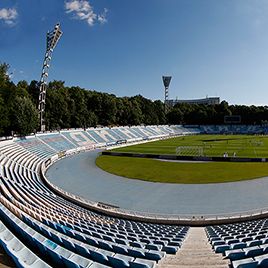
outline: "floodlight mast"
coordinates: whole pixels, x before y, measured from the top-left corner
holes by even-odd
[[[169,97],[169,88],[170,82],[172,77],[170,76],[162,76],[162,78],[164,86],[164,105],[165,113],[167,113],[169,109],[169,105],[168,101]]]
[[[46,51],[44,60],[43,65],[42,72],[40,80],[39,95],[39,103],[38,108],[39,112],[40,128],[41,131],[45,131],[46,128],[44,116],[45,110],[45,104],[47,85],[48,74],[50,65],[49,64],[52,58],[52,53],[56,46],[59,40],[63,33],[60,28],[60,24],[59,23],[55,25],[54,30],[50,31],[47,32],[46,45]]]

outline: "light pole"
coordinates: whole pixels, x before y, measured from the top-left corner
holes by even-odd
[[[162,78],[164,86],[164,95],[165,93],[164,97],[165,95],[164,103],[165,113],[167,113],[169,108],[168,100],[169,96],[169,88],[170,82],[172,77],[170,76],[162,76]]]
[[[45,101],[46,97],[47,83],[48,73],[50,65],[49,64],[52,58],[52,53],[56,46],[62,34],[62,32],[60,28],[60,24],[58,23],[52,31],[48,32],[47,31],[46,46],[46,51],[44,60],[43,65],[42,72],[40,80],[39,95],[39,103],[38,108],[39,112],[40,128],[41,131],[45,131],[46,128],[45,123],[44,117],[45,107]]]

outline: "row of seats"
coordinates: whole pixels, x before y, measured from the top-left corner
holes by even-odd
[[[17,267],[48,267],[52,267],[43,261],[35,254],[22,243],[0,220],[0,243],[1,245],[5,250],[12,258]]]
[[[268,219],[260,219],[251,221],[233,224],[210,226],[206,228],[207,235],[212,247],[216,253],[220,253],[231,261],[234,268],[259,267],[268,267]]]
[[[168,254],[174,254],[180,249],[189,227],[147,223],[127,220],[106,216],[83,208],[57,195],[44,185],[40,177],[40,168],[43,162],[63,151],[76,150],[80,147],[93,144],[97,145],[104,141],[110,141],[112,136],[114,141],[128,137],[129,141],[134,138],[139,139],[164,136],[176,134],[176,130],[167,126],[158,127],[154,126],[148,127],[119,128],[110,129],[65,131],[60,133],[44,134],[0,144],[0,216],[2,220],[0,240],[8,254],[11,255],[18,267],[117,267],[149,268],[155,267],[157,263]]]
[[[155,267],[157,263],[168,254],[174,254],[180,249],[189,227],[152,224],[125,220],[113,217],[109,217],[83,208],[64,199],[57,195],[44,185],[40,177],[40,168],[43,163],[55,155],[69,150],[77,151],[81,148],[88,149],[122,141],[129,142],[158,138],[163,138],[175,135],[195,134],[203,132],[224,131],[258,131],[259,126],[207,126],[203,127],[191,126],[138,126],[134,127],[99,128],[95,129],[62,131],[57,133],[47,133],[29,137],[15,139],[9,142],[0,142],[0,192],[1,234],[1,244],[19,267],[131,267],[143,268]],[[264,220],[233,225],[213,226],[207,228],[208,237],[216,253],[220,253],[231,260],[233,267],[263,267],[267,264],[268,244],[268,237],[267,233],[268,223]]]
[[[238,134],[254,134],[267,133],[267,127],[259,125],[205,125],[199,127],[199,131],[202,133],[213,134],[225,134],[229,133]]]
[[[136,127],[126,127],[104,128],[97,128],[82,130],[61,131],[60,133],[54,133],[38,134],[38,135],[25,138],[19,138],[16,142],[22,146],[27,150],[37,155],[41,158],[50,157],[58,152],[74,149],[84,146],[100,145],[104,146],[112,142],[125,141],[129,142],[132,141],[139,141],[139,140],[163,137],[167,137],[171,135],[182,134],[188,134],[190,129],[184,129],[183,127],[175,126],[138,126]]]

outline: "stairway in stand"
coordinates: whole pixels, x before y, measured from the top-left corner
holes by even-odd
[[[193,227],[190,228],[186,238],[182,245],[181,249],[179,249],[176,255],[169,255],[158,263],[157,268],[177,268],[175,267],[182,268],[202,268],[206,267],[221,268],[229,268],[229,260],[224,260],[221,254],[217,254],[213,251],[205,233],[205,229],[201,227]]]

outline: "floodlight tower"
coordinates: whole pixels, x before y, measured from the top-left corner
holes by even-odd
[[[46,43],[46,50],[42,71],[40,82],[39,92],[39,103],[38,107],[39,113],[40,127],[41,131],[45,131],[45,122],[44,118],[45,106],[45,102],[47,86],[47,81],[49,68],[49,64],[52,58],[52,53],[56,46],[60,38],[63,33],[60,28],[60,24],[59,23],[55,25],[54,30],[50,31],[47,32]]]
[[[169,88],[170,82],[172,77],[170,76],[162,76],[162,80],[163,80],[165,97],[164,102],[165,113],[167,113],[169,108],[168,97],[169,99]]]

